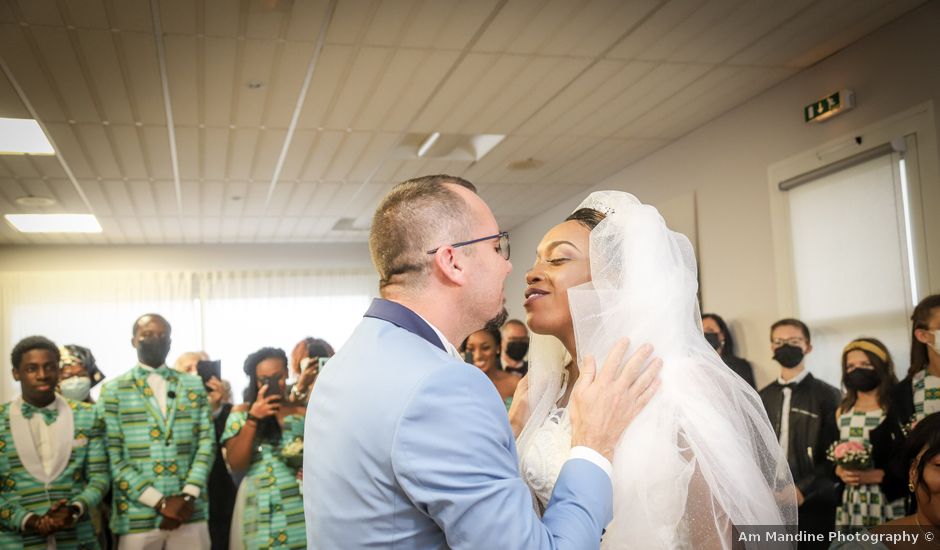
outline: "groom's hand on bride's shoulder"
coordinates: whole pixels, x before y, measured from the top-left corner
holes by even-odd
[[[595,450],[610,460],[622,433],[650,400],[659,387],[659,373],[662,367],[661,359],[652,357],[653,349],[651,345],[644,344],[628,358],[624,359],[629,346],[629,340],[625,338],[617,342],[604,361],[603,366],[599,372],[594,358],[590,356],[585,357],[578,379],[573,389],[568,408],[572,424],[572,446],[586,446]]]
[[[508,414],[514,437],[518,438],[522,430],[530,415],[530,409],[528,400],[529,396],[528,388],[529,382],[527,375],[520,379],[516,387]]]

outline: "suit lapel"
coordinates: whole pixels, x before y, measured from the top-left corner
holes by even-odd
[[[40,458],[36,449],[29,426],[29,420],[22,416],[21,407],[22,400],[17,399],[10,405],[10,428],[15,447],[21,463],[26,471],[34,478],[42,481],[45,477],[42,467]]]
[[[159,426],[165,426],[166,422],[152,389],[147,382],[147,378],[149,374],[145,369],[139,366],[135,366],[132,379],[134,388],[139,395],[149,413],[157,421]]]

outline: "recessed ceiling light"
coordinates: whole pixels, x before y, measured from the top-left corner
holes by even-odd
[[[19,205],[31,207],[47,207],[56,204],[56,200],[50,197],[32,196],[22,196],[24,197],[19,197],[14,201]]]
[[[259,80],[256,80],[252,79],[254,80],[249,80],[246,85],[248,88],[253,90],[262,88],[263,86],[263,82]]]
[[[26,119],[0,118],[0,154],[21,154],[44,155],[55,155],[54,149],[36,120]]]
[[[103,230],[94,215],[88,214],[8,214],[3,217],[17,230],[24,233],[99,233]]]

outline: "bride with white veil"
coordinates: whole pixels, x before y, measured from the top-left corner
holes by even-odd
[[[631,342],[627,357],[642,343],[651,343],[663,364],[660,390],[624,432],[613,457],[614,517],[602,541],[602,549],[731,548],[731,525],[796,525],[796,502],[793,481],[784,456],[757,393],[724,364],[703,336],[697,298],[697,273],[693,250],[687,238],[668,229],[658,211],[625,192],[607,191],[591,194],[567,220],[550,230],[539,245],[535,266],[526,274],[526,320],[533,333],[527,383],[521,383],[510,416],[518,437],[520,468],[541,510],[549,503],[554,482],[571,448],[571,428],[565,405],[583,359],[590,355],[601,361],[624,335]]]

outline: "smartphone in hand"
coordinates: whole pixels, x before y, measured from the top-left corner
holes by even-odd
[[[198,360],[196,369],[198,375],[203,381],[204,385],[207,385],[209,380],[214,376],[221,381],[221,361],[219,360],[212,361],[208,360]]]

